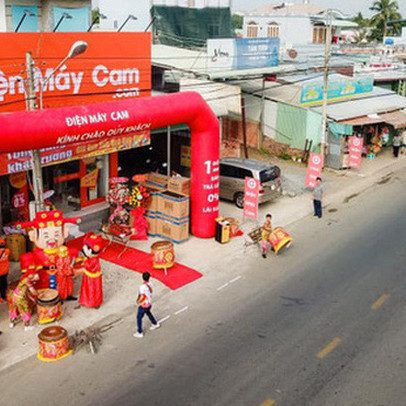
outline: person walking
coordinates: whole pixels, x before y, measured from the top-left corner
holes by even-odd
[[[8,284],[7,280],[9,271],[9,256],[10,252],[8,248],[6,248],[5,240],[0,237],[0,303],[6,302],[6,297]]]
[[[152,284],[149,282],[150,278],[150,273],[146,272],[142,273],[143,282],[139,288],[139,293],[137,299],[138,308],[137,317],[137,332],[132,335],[137,338],[144,337],[142,326],[142,320],[145,314],[150,320],[152,324],[149,330],[154,330],[160,327],[160,324],[156,320],[151,311],[152,303]]]
[[[400,147],[401,147],[402,139],[401,135],[398,133],[396,133],[393,138],[392,144],[393,146],[393,154],[395,158],[398,158]]]
[[[316,179],[316,184],[313,190],[312,196],[314,207],[314,216],[316,216],[319,218],[323,217],[322,216],[322,201],[324,197],[324,187],[322,184],[322,180],[319,176]]]

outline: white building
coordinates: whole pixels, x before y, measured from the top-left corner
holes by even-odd
[[[55,29],[59,32],[70,32],[87,31],[91,23],[91,0],[0,0],[0,31],[5,32],[29,32],[52,31]]]
[[[325,43],[327,26],[327,11],[323,8],[305,1],[304,3],[283,3],[279,5],[265,5],[257,8],[250,12],[244,14],[243,33],[244,37],[279,37],[281,41],[281,46],[287,48],[298,45],[315,44],[321,44]],[[356,24],[343,19],[343,15],[334,11],[329,18],[332,26],[332,32],[333,38],[339,37],[340,27],[354,27]]]

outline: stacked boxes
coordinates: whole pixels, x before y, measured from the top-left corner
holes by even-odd
[[[188,178],[176,176],[177,177],[173,177],[169,178],[168,183],[168,191],[170,191],[181,195],[188,196],[190,195],[190,179]]]

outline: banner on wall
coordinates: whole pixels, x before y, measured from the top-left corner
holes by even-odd
[[[307,168],[306,179],[305,181],[306,187],[313,188],[316,186],[316,181],[317,177],[321,177],[322,170],[324,162],[324,158],[322,154],[319,154],[311,153],[309,157],[308,167]]]
[[[191,147],[186,145],[182,145],[181,147],[180,162],[181,166],[191,168]]]
[[[26,52],[31,51],[35,65],[34,72],[35,89],[38,103],[41,87],[46,77],[51,77],[44,86],[43,100],[45,108],[142,97],[150,95],[151,81],[151,42],[150,33],[128,32],[59,32],[55,33],[0,33],[0,112],[26,110],[25,89],[26,74],[25,70]],[[87,50],[82,54],[70,59],[52,76],[53,70],[68,54],[75,41],[85,41],[88,45]]]
[[[51,148],[41,149],[41,162],[42,166],[47,166],[57,164],[74,160],[109,154],[115,152],[145,146],[150,144],[150,132],[146,131],[133,135],[118,136],[94,142],[83,142],[75,144],[58,146]],[[30,170],[32,166],[32,158],[31,151],[23,151],[25,152],[7,153],[0,154],[0,175],[12,174],[24,171]]]
[[[258,218],[259,191],[260,185],[260,181],[254,178],[246,177],[245,179],[244,202],[243,211],[243,215],[245,218],[254,219],[254,220]]]
[[[361,165],[362,154],[363,144],[363,138],[355,137],[357,136],[353,136],[349,137],[349,149],[348,166],[351,168],[359,168]]]

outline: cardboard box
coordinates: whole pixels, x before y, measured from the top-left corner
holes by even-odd
[[[157,220],[157,230],[160,237],[167,239],[175,243],[181,243],[187,241],[189,237],[189,220],[179,222],[171,221],[160,216]]]
[[[163,187],[159,187],[156,183],[155,185],[150,182],[146,181],[147,182],[142,182],[139,184],[146,188],[150,195],[149,201],[146,207],[147,211],[151,211],[155,212],[158,211],[158,207],[159,193],[160,193],[167,190]]]
[[[158,208],[157,212],[162,215],[166,216],[174,220],[183,220],[188,219],[189,215],[189,197],[184,196],[168,191],[166,191],[159,194],[158,204]]]
[[[150,172],[149,174],[148,172],[148,178],[147,183],[149,183],[153,186],[160,188],[167,188],[169,177],[165,175],[162,175],[158,173],[154,172]]]
[[[181,195],[190,196],[190,180],[189,178],[181,177],[170,177],[168,181],[168,188],[167,186],[168,191],[170,191]]]
[[[148,235],[153,236],[157,236],[158,234],[158,230],[157,228],[158,224],[156,216],[151,214],[152,213],[148,213],[145,217],[148,223]]]

